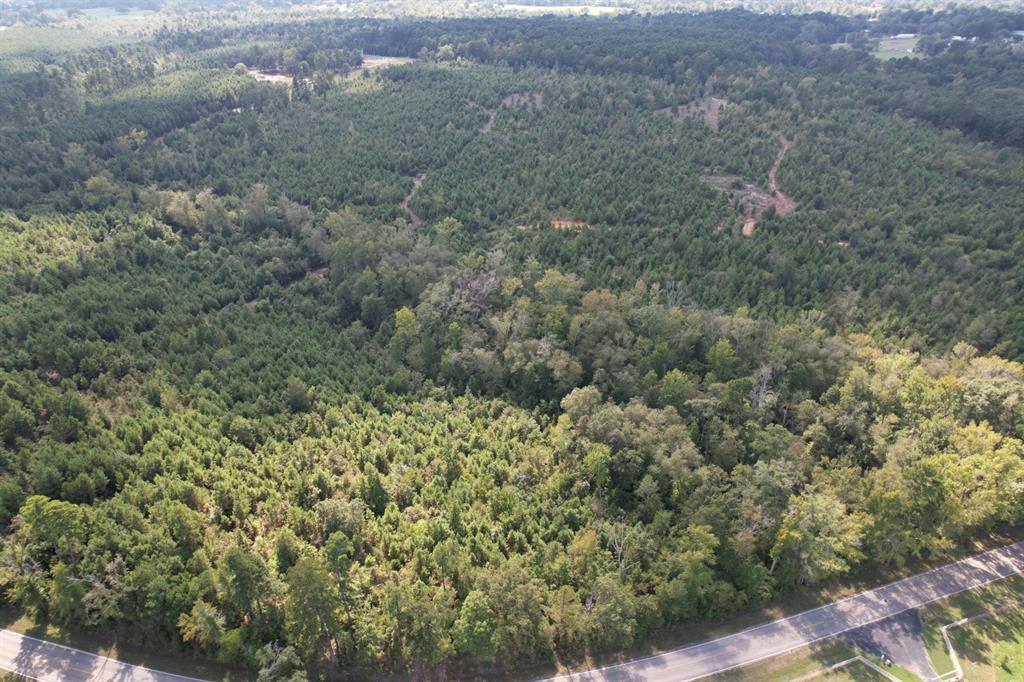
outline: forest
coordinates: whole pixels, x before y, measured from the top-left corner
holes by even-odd
[[[363,679],[385,674],[423,679],[505,675],[533,666],[566,666],[645,643],[678,626],[720,620],[819,585],[944,554],[997,528],[1024,524],[1024,105],[1024,12],[952,6],[948,9],[861,14],[762,14],[741,10],[576,17],[336,18],[274,14],[262,21],[181,21],[135,35],[65,42],[61,26],[17,25],[0,34],[0,598],[6,607],[77,632],[113,631],[135,643],[220,662],[239,680]],[[917,37],[912,53],[880,59],[880,43],[898,32]]]

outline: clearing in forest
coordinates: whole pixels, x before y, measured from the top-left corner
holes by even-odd
[[[358,66],[353,68],[350,74],[356,74],[362,71],[369,71],[389,67],[395,65],[408,64],[417,61],[413,58],[363,54],[362,63]]]
[[[364,71],[370,71],[389,67],[394,65],[410,63],[416,60],[412,58],[375,55],[363,55],[362,63],[358,66],[354,67],[348,72],[347,77],[353,77]],[[294,77],[285,71],[269,69],[267,70],[249,69],[248,73],[258,81],[265,82],[291,84]],[[310,78],[300,78],[304,82],[311,82]]]
[[[248,73],[260,82],[265,82],[291,84],[293,80],[293,76],[283,72],[269,70],[263,71],[249,68]]]
[[[701,179],[727,194],[736,202],[741,213],[744,217],[742,232],[744,236],[752,236],[757,223],[771,205],[779,215],[787,215],[793,212],[797,205],[796,201],[779,190],[776,177],[779,168],[792,143],[784,137],[780,137],[780,148],[769,172],[767,189],[737,176],[723,175],[703,175]]]
[[[567,217],[556,217],[551,218],[550,223],[553,228],[561,230],[580,230],[593,228],[590,224],[584,220]]]
[[[876,58],[883,61],[905,57],[914,58],[921,58],[920,54],[914,51],[920,40],[918,36],[909,34],[907,35],[899,35],[880,40],[877,48],[873,53]]]

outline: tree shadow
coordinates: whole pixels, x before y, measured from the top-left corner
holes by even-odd
[[[950,629],[951,640],[959,658],[977,667],[1001,667],[1006,674],[1022,672],[1012,670],[1007,661],[994,660],[994,645],[1001,642],[1024,640],[1024,609],[1018,608],[976,620],[964,626]]]
[[[167,676],[158,679],[187,679],[249,681],[255,678],[254,673],[247,669],[220,663],[185,652],[175,643],[164,641],[154,641],[137,631],[129,633],[120,628],[76,630],[53,626],[46,622],[35,622],[10,609],[0,609],[0,627],[25,635],[15,660],[21,673],[48,679],[76,679],[76,667],[92,670],[95,676],[86,679],[121,680],[117,665],[123,663],[129,666],[141,666],[154,672],[165,671]]]

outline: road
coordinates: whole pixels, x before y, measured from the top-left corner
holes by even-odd
[[[786,618],[763,624],[728,636],[645,658],[583,672],[550,678],[544,682],[686,682],[757,662],[889,617],[905,611],[1024,571],[1024,540],[959,561]]]
[[[0,669],[12,672],[29,679],[47,682],[87,682],[116,680],[120,682],[203,682],[194,678],[156,671],[140,666],[136,666],[68,647],[22,635],[8,630],[0,630]]]

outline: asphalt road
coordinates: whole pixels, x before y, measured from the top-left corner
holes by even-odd
[[[880,657],[888,657],[897,665],[914,673],[922,680],[933,680],[939,677],[929,661],[923,637],[923,624],[918,609],[910,609],[901,613],[869,625],[853,629],[838,635],[839,640],[861,651]]]
[[[29,679],[47,682],[94,682],[99,680],[125,682],[203,682],[189,677],[151,670],[147,668],[128,664],[75,649],[25,636],[8,630],[0,630],[0,669],[16,673]]]
[[[685,682],[757,662],[895,615],[905,611],[1024,571],[1024,542],[1019,542],[892,583],[783,619],[763,624],[728,636],[649,657],[579,673],[562,675],[546,682]]]

